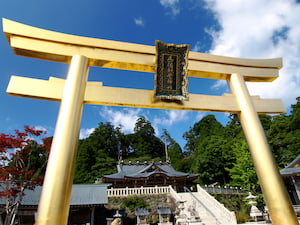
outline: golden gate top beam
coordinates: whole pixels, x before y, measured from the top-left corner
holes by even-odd
[[[58,62],[69,63],[72,57],[77,54],[86,56],[89,60],[89,66],[97,66],[109,68],[122,69],[155,73],[155,56],[156,52],[155,47],[146,45],[129,43],[70,35],[42,29],[15,22],[7,19],[3,19],[3,30],[12,48],[17,55],[30,57]],[[190,52],[188,56],[189,63],[188,66],[188,76],[205,78],[220,79],[228,79],[231,73],[236,73],[243,74],[245,81],[255,82],[259,81],[270,82],[278,77],[278,71],[282,66],[282,58],[266,59],[245,59],[212,55],[203,53],[194,52]]]

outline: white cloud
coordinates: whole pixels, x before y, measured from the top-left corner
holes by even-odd
[[[89,137],[90,134],[94,132],[93,131],[96,129],[94,128],[83,129],[85,128],[81,129],[80,128],[80,132],[79,139],[84,139],[88,137]]]
[[[141,116],[145,116],[146,119],[150,121],[154,129],[157,136],[159,136],[159,127],[170,127],[176,123],[183,121],[188,120],[188,111],[178,110],[163,110],[159,113],[152,114],[152,111],[147,110],[138,108],[117,108],[105,106],[99,113],[102,118],[116,126],[122,125],[122,131],[126,133],[132,133],[137,119]]]
[[[133,131],[136,121],[139,117],[139,115],[141,111],[141,109],[129,108],[119,108],[107,107],[103,107],[103,109],[99,112],[100,116],[101,116],[109,122],[111,122],[112,125],[117,126],[121,125],[122,127],[122,131],[126,133],[133,132]]]
[[[207,8],[212,11],[221,28],[220,30],[212,30],[208,31],[212,35],[213,41],[210,53],[220,55],[245,58],[272,58],[283,57],[283,68],[278,79],[271,83],[251,83],[247,84],[251,95],[257,95],[268,98],[281,98],[287,107],[294,103],[296,97],[300,96],[300,28],[299,24],[300,18],[300,4],[290,0],[245,0],[241,1],[235,0],[230,0],[226,1],[220,0],[205,0],[207,3]]]
[[[138,18],[134,18],[134,21],[137,26],[145,27],[144,26],[145,24],[143,19],[140,17]]]
[[[29,134],[26,138],[29,140],[33,140],[40,144],[42,144],[42,140],[48,132],[48,131],[44,126],[38,125],[37,126],[33,126],[31,127],[30,125],[30,127],[36,129],[34,130],[38,130],[44,132],[44,134],[42,134],[39,136],[37,136]]]
[[[204,47],[202,43],[203,42],[197,41],[195,45],[191,48],[191,51],[200,52],[201,52],[201,51]]]
[[[154,120],[154,126],[162,125],[163,126],[171,126],[175,123],[177,123],[188,119],[187,112],[188,114],[188,111],[178,110],[166,110],[165,112],[165,116],[160,117],[156,117]]]
[[[160,4],[164,7],[171,10],[171,15],[174,16],[178,15],[180,12],[179,4],[179,0],[160,0]]]
[[[207,112],[198,111],[195,118],[196,118],[196,121],[194,122],[196,122],[200,121],[203,117],[207,115]]]
[[[223,80],[218,80],[213,84],[215,85],[211,86],[211,89],[214,90],[218,90],[222,88],[226,88],[227,86],[227,81]]]
[[[40,130],[44,132],[47,132],[47,129],[44,127],[40,125],[36,126],[33,127],[37,130]]]

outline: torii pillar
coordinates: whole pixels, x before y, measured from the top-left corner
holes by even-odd
[[[56,101],[61,101],[60,109],[49,159],[37,215],[36,225],[62,225],[67,224],[76,152],[76,145],[79,134],[83,104],[93,104],[168,109],[192,110],[235,113],[240,115],[241,122],[248,142],[254,164],[271,217],[273,225],[296,225],[298,222],[287,192],[275,163],[258,117],[257,113],[283,113],[285,108],[281,100],[275,99],[262,99],[257,96],[250,96],[244,81],[259,81],[268,82],[272,81],[278,77],[278,71],[282,66],[282,58],[260,60],[225,57],[193,52],[188,54],[188,76],[228,80],[233,94],[227,94],[223,96],[214,96],[189,94],[189,101],[169,102],[155,99],[153,90],[144,90],[108,87],[102,86],[102,82],[87,82],[88,67],[93,66],[149,72],[155,73],[155,47],[121,42],[82,37],[45,30],[21,24],[3,18],[3,30],[12,48],[17,55],[71,64],[66,80],[51,77],[48,81],[28,78],[12,76],[6,92],[11,95]]]

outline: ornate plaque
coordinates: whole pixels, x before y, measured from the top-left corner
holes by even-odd
[[[160,99],[175,100],[187,100],[188,96],[187,85],[188,87],[187,70],[189,45],[181,45],[167,44],[161,41],[156,41],[156,64],[155,87],[155,97]]]

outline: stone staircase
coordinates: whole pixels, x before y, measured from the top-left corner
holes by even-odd
[[[234,212],[231,212],[227,209],[213,197],[198,185],[197,186],[197,192],[190,192],[187,188],[187,192],[181,193],[177,193],[173,190],[170,191],[171,196],[177,201],[179,211],[176,220],[176,225],[186,224],[187,223],[195,225],[236,225],[237,223],[236,218]]]

